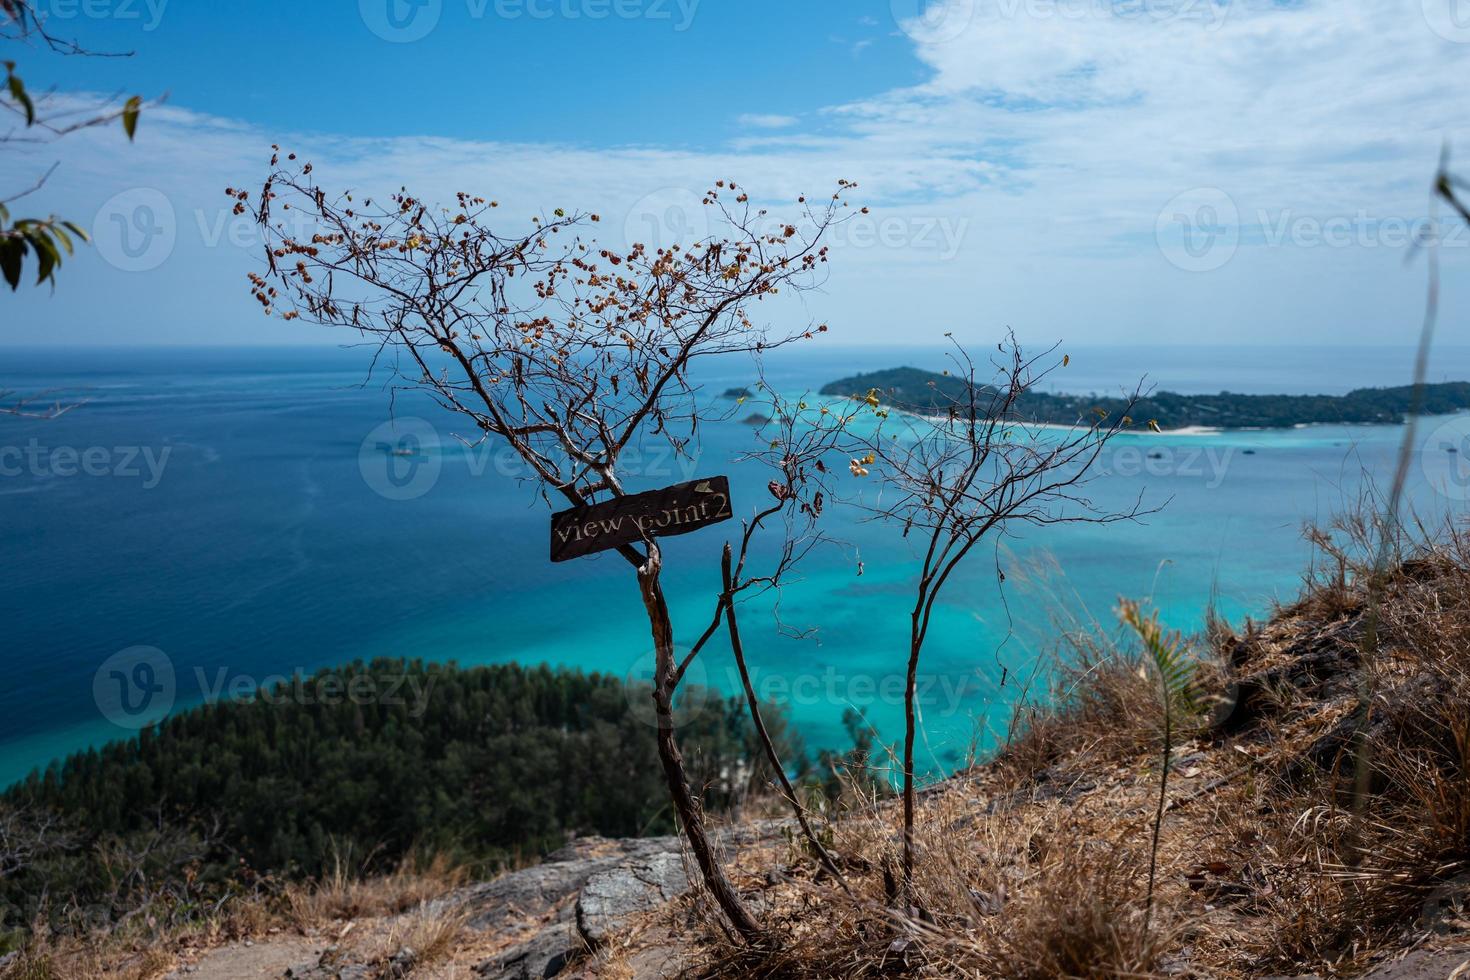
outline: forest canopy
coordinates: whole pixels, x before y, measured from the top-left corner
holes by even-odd
[[[1074,395],[1027,389],[1016,401],[1014,413],[1018,420],[1061,425],[1087,424],[1103,413],[1106,418],[1125,411],[1141,426],[1152,420],[1165,430],[1189,427],[1242,428],[1282,428],[1308,424],[1399,424],[1414,410],[1414,386],[1356,389],[1344,395],[1219,394],[1189,395],[1163,391],[1149,393],[1128,407],[1129,401],[1121,396]],[[850,376],[823,386],[821,394],[862,398],[875,389],[881,401],[899,409],[925,414],[943,414],[963,400],[967,381],[960,376],[908,367],[901,367]],[[1470,382],[1425,384],[1420,414],[1446,414],[1470,408]],[[993,392],[986,391],[983,404]]]
[[[513,665],[462,668],[378,659],[320,671],[311,682],[332,678],[336,690],[358,689],[427,691],[427,697],[372,700],[277,697],[208,703],[176,715],[130,739],[76,754],[13,786],[0,797],[0,813],[20,834],[45,832],[46,839],[15,872],[0,878],[0,928],[28,924],[44,895],[72,896],[104,917],[131,904],[127,883],[181,876],[187,868],[203,889],[236,887],[243,876],[315,877],[345,853],[386,868],[410,854],[434,852],[489,869],[541,856],[575,833],[626,837],[674,830],[649,719],[649,689],[611,676]],[[695,690],[684,698],[681,733],[692,770],[711,809],[727,809],[764,775],[745,703]],[[766,718],[787,759],[805,758],[779,711],[769,708]]]

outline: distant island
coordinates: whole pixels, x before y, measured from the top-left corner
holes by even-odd
[[[1344,395],[1253,395],[1225,392],[1207,395],[1188,395],[1155,391],[1129,409],[1124,398],[1028,391],[1017,401],[1016,416],[1036,422],[1068,425],[1097,418],[1097,409],[1112,415],[1126,412],[1141,425],[1154,420],[1162,430],[1195,427],[1228,428],[1283,428],[1306,424],[1399,424],[1411,412],[1413,386],[1356,389]],[[864,397],[875,388],[881,401],[898,409],[923,414],[942,414],[965,395],[968,382],[957,376],[908,367],[902,367],[846,377],[823,386],[820,394]],[[1470,382],[1450,382],[1425,385],[1422,414],[1446,414],[1470,408]],[[995,389],[984,385],[982,395],[988,399]]]

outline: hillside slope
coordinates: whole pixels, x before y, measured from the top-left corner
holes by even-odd
[[[1260,624],[1213,628],[1193,644],[1203,657],[1196,681],[1209,710],[1176,719],[1167,790],[1161,795],[1161,707],[1142,659],[1117,637],[1076,634],[1049,707],[1023,711],[1016,735],[996,758],[927,789],[919,801],[919,856],[912,907],[896,908],[897,808],[892,799],[850,797],[819,820],[846,879],[841,886],[815,863],[774,807],[753,803],[719,837],[734,883],[771,934],[762,949],[734,943],[690,877],[679,838],[579,839],[541,864],[479,883],[425,875],[361,882],[339,877],[287,895],[286,909],[233,918],[228,929],[118,947],[88,976],[183,977],[814,977],[1369,977],[1375,980],[1429,980],[1470,974],[1470,545],[1463,536],[1404,556],[1383,576],[1361,563],[1365,529],[1345,528],[1356,544],[1323,535],[1319,572],[1300,600]],[[34,949],[11,959],[5,977],[69,976],[61,969],[40,968]],[[1148,878],[1153,831],[1159,812],[1156,884],[1150,909]]]

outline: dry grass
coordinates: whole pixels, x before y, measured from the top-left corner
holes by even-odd
[[[465,881],[466,872],[440,856],[423,862],[407,861],[390,874],[363,878],[346,859],[336,860],[333,872],[320,881],[287,886],[280,894],[240,896],[221,903],[212,913],[178,926],[163,925],[167,914],[143,908],[109,929],[53,930],[45,921],[34,924],[30,940],[0,972],[0,980],[74,980],[106,977],[112,980],[152,980],[176,966],[185,952],[203,950],[242,940],[260,940],[285,930],[307,934],[321,927],[340,927],[343,922],[388,917],[382,929],[364,930],[363,960],[380,964],[383,976],[404,976],[445,958],[460,935],[466,915],[459,909],[445,905],[441,899]]]
[[[318,881],[290,887],[286,892],[286,903],[295,924],[306,928],[335,921],[404,913],[444,895],[464,883],[467,873],[440,855],[425,862],[409,858],[392,873],[374,877],[364,877],[348,858],[338,855],[334,861],[332,872]]]
[[[1200,682],[1207,692],[1240,698],[1179,732],[1161,835],[1156,905],[1150,928],[1144,925],[1148,848],[1160,786],[1159,702],[1155,684],[1139,671],[1138,657],[1092,634],[1074,637],[1075,652],[1056,673],[1051,710],[1026,710],[1013,738],[993,762],[950,781],[923,798],[914,907],[898,909],[894,879],[899,818],[890,803],[876,802],[831,825],[835,850],[848,861],[849,896],[788,847],[748,856],[743,886],[759,891],[772,940],[766,949],[743,948],[708,929],[708,976],[794,977],[958,976],[1024,978],[1186,975],[1245,978],[1274,973],[1348,975],[1429,935],[1426,904],[1454,889],[1470,890],[1470,536],[1453,534],[1396,551],[1388,572],[1375,573],[1372,523],[1359,520],[1317,535],[1324,558],[1300,600],[1239,636],[1212,624],[1197,646],[1208,654]],[[763,884],[761,861],[781,867],[778,884]]]
[[[178,948],[188,945],[207,945],[265,933],[268,916],[260,902],[241,900],[226,907],[206,923],[171,929],[159,929],[148,924],[145,916],[140,924],[125,924],[118,928],[81,934],[71,932],[53,933],[44,921],[34,924],[31,938],[0,973],[0,980],[79,980],[83,978],[107,978],[111,980],[152,980],[176,965]]]
[[[464,933],[468,913],[463,907],[440,899],[421,901],[417,906],[392,917],[384,926],[366,935],[358,934],[356,942],[344,945],[339,952],[339,958],[375,965],[379,975],[386,978],[408,977],[442,962],[454,954]]]

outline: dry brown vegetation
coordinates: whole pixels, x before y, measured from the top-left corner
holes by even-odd
[[[143,907],[119,924],[91,931],[53,930],[44,922],[35,923],[31,939],[0,972],[0,980],[71,980],[100,977],[112,980],[151,980],[197,957],[202,952],[229,943],[267,941],[280,935],[327,937],[341,953],[382,967],[384,975],[407,976],[444,958],[454,947],[464,921],[463,911],[445,900],[467,877],[464,870],[440,856],[408,860],[386,875],[363,875],[349,856],[338,855],[333,872],[317,882],[296,883],[225,901],[211,914],[176,927],[162,924],[170,918],[163,908]]]
[[[1149,846],[1159,795],[1161,701],[1144,659],[1117,640],[1083,632],[1071,638],[1071,655],[1055,674],[1053,707],[1024,710],[1016,733],[996,759],[934,788],[922,801],[913,906],[900,912],[893,883],[901,822],[885,802],[854,810],[832,825],[834,853],[847,863],[850,896],[793,853],[766,856],[784,865],[772,885],[749,872],[740,884],[762,890],[772,939],[765,950],[730,943],[710,929],[707,975],[826,977],[902,976],[1073,977],[1351,975],[1416,944],[1453,942],[1470,918],[1470,535],[1452,532],[1394,555],[1377,576],[1371,546],[1383,528],[1356,518],[1312,534],[1323,558],[1298,601],[1238,633],[1214,622],[1197,641],[1202,709],[1177,731],[1160,841],[1156,906],[1149,926],[1145,915]]]

